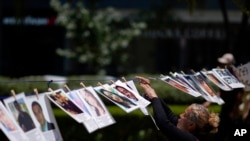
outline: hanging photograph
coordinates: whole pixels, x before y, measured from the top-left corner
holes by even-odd
[[[8,139],[12,141],[29,141],[28,137],[25,134],[16,121],[13,117],[14,116],[11,116],[9,112],[6,108],[2,102],[0,102],[0,128]]]
[[[216,68],[212,69],[212,70],[215,76],[217,76],[217,78],[221,80],[226,84],[230,86],[230,87],[234,89],[235,88],[243,88],[245,87],[243,83],[239,82],[239,81],[235,76],[230,73],[228,69],[221,69]]]
[[[224,104],[224,100],[220,97],[218,95],[214,89],[209,85],[205,78],[200,72],[195,72],[197,73],[193,74],[194,78],[196,79],[198,84],[203,91],[208,94],[213,101],[219,104],[219,105]]]
[[[221,89],[225,91],[229,91],[233,89],[230,87],[221,80],[217,78],[211,70],[209,71],[201,71],[202,75],[204,75],[207,80],[208,80],[217,86]]]
[[[120,82],[122,83],[135,93],[136,96],[137,94],[140,102],[139,106],[140,104],[140,107],[139,107],[142,112],[144,115],[148,115],[150,114],[147,108],[147,107],[151,102],[144,98],[143,95],[140,94],[137,89],[135,85],[133,80],[130,80],[125,82]]]
[[[35,118],[31,113],[32,112],[30,108],[30,107],[27,106],[26,97],[24,93],[19,93],[14,96],[4,99],[4,104],[5,102],[6,107],[11,114],[18,123],[21,128],[29,139],[32,140],[46,141],[40,129],[39,128],[39,124],[37,124],[34,122]]]
[[[39,94],[30,95],[26,96],[27,105],[32,109],[31,115],[32,114],[33,114],[36,120],[33,120],[37,123],[35,124],[39,124],[39,127],[43,134],[46,140],[47,141],[63,141],[56,119],[52,110],[51,104],[46,95],[46,93],[41,93]]]
[[[135,103],[126,97],[120,94],[119,93],[118,91],[113,88],[109,85],[107,84],[105,84],[100,86],[94,87],[94,89],[97,93],[101,95],[110,101],[115,104],[123,110],[128,113],[133,111],[139,108],[139,106]]]
[[[166,75],[167,76],[164,76],[161,78],[160,79],[171,86],[172,86],[180,90],[185,93],[189,94],[195,97],[197,97],[201,95],[198,93],[194,93],[192,89],[177,81],[171,77]]]
[[[56,90],[51,90],[50,92],[46,93],[46,95],[49,99],[52,102],[62,110],[75,120],[80,123],[83,123],[85,117],[84,113],[74,102],[70,100],[66,93],[63,89],[58,89]]]
[[[137,90],[135,91],[129,87],[129,85],[119,80],[116,81],[116,82],[111,85],[111,87],[118,91],[120,94],[126,97],[135,103],[141,108],[147,107],[150,103],[150,102],[140,95]],[[130,85],[133,85],[133,81],[130,81]]]
[[[172,74],[173,78],[180,83],[191,89],[193,91],[191,93],[196,96],[200,96],[201,95],[197,89],[191,84],[190,83],[187,79],[186,81],[186,78],[183,76],[184,75],[176,72]]]
[[[78,93],[81,99],[85,102],[87,107],[91,113],[92,116],[95,120],[99,128],[101,128],[114,124],[115,122],[114,118],[112,116],[105,105],[101,99],[98,95],[93,88],[94,87],[87,87],[80,89],[76,90]]]
[[[74,90],[70,91],[66,93],[71,101],[73,101],[76,105],[77,106],[83,111],[83,122],[82,122],[85,127],[89,133],[91,133],[99,129],[99,128],[95,120],[95,118],[91,113],[90,109],[88,109],[87,104],[84,100],[82,100],[81,96],[79,94],[78,90]]]
[[[206,101],[215,102],[211,97],[210,95],[205,92],[204,91],[201,86],[197,80],[194,76],[195,75],[190,74],[187,74],[183,75],[188,82],[194,86],[196,90],[198,90],[201,95]]]

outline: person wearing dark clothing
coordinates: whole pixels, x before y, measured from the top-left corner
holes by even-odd
[[[169,140],[170,141],[203,141],[203,137],[204,137],[210,133],[214,133],[217,132],[217,128],[219,124],[219,119],[220,121],[218,114],[209,112],[207,108],[200,104],[192,104],[186,108],[184,113],[180,114],[180,116],[175,115],[163,100],[158,97],[155,91],[150,85],[150,81],[147,79],[143,77],[138,76],[136,77],[139,81],[139,83],[143,90],[144,90],[146,98],[150,100],[153,108],[155,120],[157,125],[161,131]]]
[[[18,111],[18,117],[17,119],[20,126],[24,132],[30,131],[30,130],[35,128],[35,125],[32,119],[28,113],[24,111],[22,111],[21,107],[17,101],[14,101],[14,105],[15,107]]]
[[[226,103],[221,106],[220,119],[221,117],[221,122],[219,126],[218,133],[216,136],[215,141],[224,141],[222,140],[234,141],[238,139],[234,137],[234,134],[235,130],[240,128],[242,123],[242,119],[240,115],[239,106],[240,105],[242,101],[242,97],[244,92],[244,89],[242,88],[238,88],[230,91],[225,91],[220,89],[220,93],[219,91],[220,96],[225,102]],[[229,53],[225,53],[222,57],[218,58],[219,67],[228,69],[230,73],[234,75],[236,77],[235,73],[233,70],[233,65],[235,64],[235,60],[233,54]]]
[[[243,121],[241,116],[239,107],[242,102],[242,97],[244,93],[244,89],[242,88],[236,88],[229,91],[225,91],[221,89],[219,89],[219,91],[218,95],[222,98],[225,103],[221,105],[221,108],[219,116],[220,116],[220,120],[221,120],[219,125],[217,134],[215,136],[214,140],[217,141],[234,141],[238,140],[237,137],[234,137],[234,132],[242,127],[242,121]],[[228,69],[229,72],[237,78],[234,71],[233,70],[233,66],[235,63],[235,59],[232,53],[225,53],[223,56],[218,58],[217,60],[219,64],[219,66],[217,67],[224,69]],[[211,105],[210,101],[204,104],[207,108],[207,106]]]

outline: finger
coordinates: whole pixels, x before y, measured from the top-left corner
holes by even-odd
[[[139,76],[136,76],[136,77],[139,81],[141,83],[150,84],[150,80]]]

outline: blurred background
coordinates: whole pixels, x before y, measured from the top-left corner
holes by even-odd
[[[48,87],[57,88],[52,85],[50,80],[85,80],[92,80],[86,85],[96,85],[96,80],[108,80],[121,76],[128,76],[144,73],[153,77],[171,72],[180,71],[188,72],[191,70],[198,71],[202,69],[211,69],[217,67],[217,58],[228,52],[234,54],[236,61],[236,66],[249,62],[250,58],[248,50],[250,35],[249,17],[250,1],[245,0],[131,0],[14,0],[0,0],[0,77],[4,76],[17,79],[14,83],[7,83],[9,79],[0,80],[1,99],[5,98],[11,89],[28,93],[33,93],[33,87],[38,88],[39,92],[46,91]],[[120,141],[139,140],[147,141],[160,140],[166,140],[159,131],[151,128],[155,126],[150,117],[145,118],[141,112],[128,114],[122,112],[116,107],[105,101],[117,121],[115,125],[90,134],[81,130],[83,126],[77,123],[63,112],[53,107],[64,139],[73,141],[85,139],[102,141],[115,139]],[[204,100],[185,95],[176,89],[159,82],[151,83],[161,96],[170,103],[176,114],[182,113],[187,103],[200,102]],[[70,81],[70,88],[79,88],[79,82]],[[219,105],[215,105],[216,111],[220,110]],[[33,80],[28,82],[33,82],[28,84],[24,80]],[[48,85],[42,85],[48,81]],[[62,87],[61,83],[56,87]],[[65,126],[66,123],[73,126]],[[133,124],[133,132],[130,131]],[[32,76],[43,76],[38,78]]]
[[[165,74],[171,71],[187,71],[191,69],[199,71],[204,68],[209,69],[217,66],[217,58],[229,51],[235,55],[237,65],[243,64],[249,61],[248,49],[250,36],[248,20],[249,1],[237,0],[179,0],[175,1],[165,0],[138,0],[134,1],[120,0],[0,0],[0,76],[18,77],[30,75],[43,75],[48,74],[57,75],[100,74],[116,76],[134,73],[158,73]]]

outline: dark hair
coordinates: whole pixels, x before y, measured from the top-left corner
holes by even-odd
[[[118,97],[122,99],[123,102],[118,101],[114,101],[122,105],[127,108],[128,108],[132,107],[129,105],[136,105],[136,104],[132,102],[127,98],[119,95],[111,91],[104,89],[100,89],[100,92],[106,95],[105,92],[107,92]]]
[[[42,111],[42,108],[40,104],[38,102],[34,101],[32,103],[32,107],[37,105]]]

